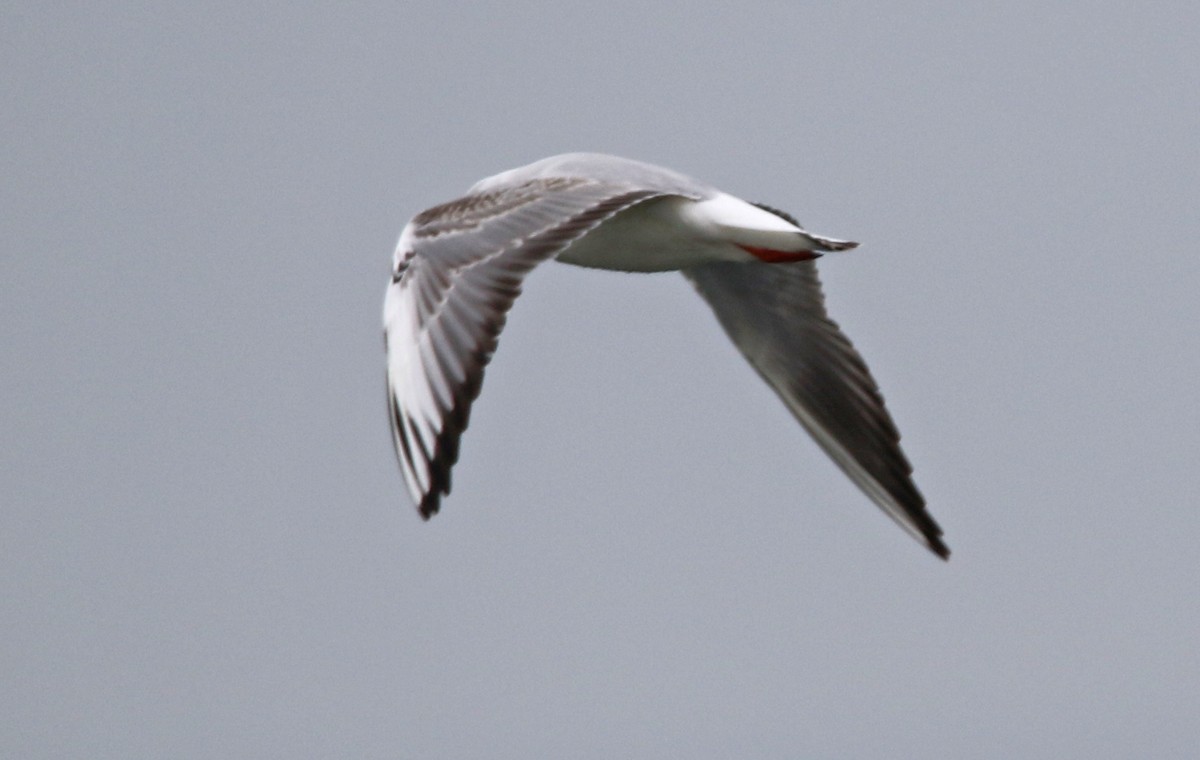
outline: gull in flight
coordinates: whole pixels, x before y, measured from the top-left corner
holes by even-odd
[[[764,205],[749,203],[672,170],[603,154],[573,153],[553,157],[479,181],[462,197],[418,213],[401,232],[384,304],[388,404],[393,441],[407,487],[423,519],[434,515],[451,486],[450,470],[458,458],[460,440],[510,308],[520,292],[523,278],[537,265],[550,259],[581,266],[630,272],[681,271],[710,306],[729,337],[815,441],[874,503],[911,535],[944,560],[950,553],[911,476],[912,468],[899,446],[899,435],[867,366],[837,325],[827,317],[814,260],[825,252],[849,250],[858,244],[807,233],[790,215]]]

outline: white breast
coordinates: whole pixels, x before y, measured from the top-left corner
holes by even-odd
[[[754,258],[732,243],[705,213],[707,201],[698,202],[679,197],[668,197],[642,203],[617,215],[573,244],[557,257],[557,261],[588,267],[635,272],[671,271],[711,261],[750,261]]]

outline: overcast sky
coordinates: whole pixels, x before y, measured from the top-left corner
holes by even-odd
[[[837,10],[797,10],[798,3],[192,4],[44,3],[0,7],[0,515],[0,756],[18,758],[1184,757],[1199,744],[1200,371],[1200,7],[1193,3],[837,3]],[[442,514],[422,524],[404,492],[385,418],[380,312],[393,244],[406,219],[490,174],[565,150],[600,150],[661,164],[793,213],[814,232],[863,242],[820,263],[831,312],[867,358],[899,426],[918,481],[955,554],[943,564],[898,529],[825,458],[726,339],[707,307],[677,274],[631,276],[548,264],[529,278],[489,370]]]

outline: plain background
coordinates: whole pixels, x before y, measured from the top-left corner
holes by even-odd
[[[1200,582],[1197,575],[1200,336],[1200,7],[1195,3],[840,3],[831,11],[790,3],[164,4],[6,3],[0,11],[0,497],[0,716],[0,757],[19,758],[1183,757],[1200,740]],[[793,213],[814,231],[864,243],[821,264],[831,311],[872,365],[954,557],[940,563],[876,510],[808,440],[678,275],[633,276],[548,265],[531,276],[491,366],[442,515],[423,525],[406,499],[386,428],[380,312],[393,244],[406,219],[492,173],[566,150],[601,150],[662,164]]]

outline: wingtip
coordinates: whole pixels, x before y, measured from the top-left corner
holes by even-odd
[[[927,544],[928,548],[937,556],[944,561],[948,562],[952,551],[938,537],[929,537]]]
[[[429,521],[432,516],[438,513],[440,506],[439,502],[435,494],[430,494],[434,498],[427,497],[418,507],[418,511],[423,521]]]

